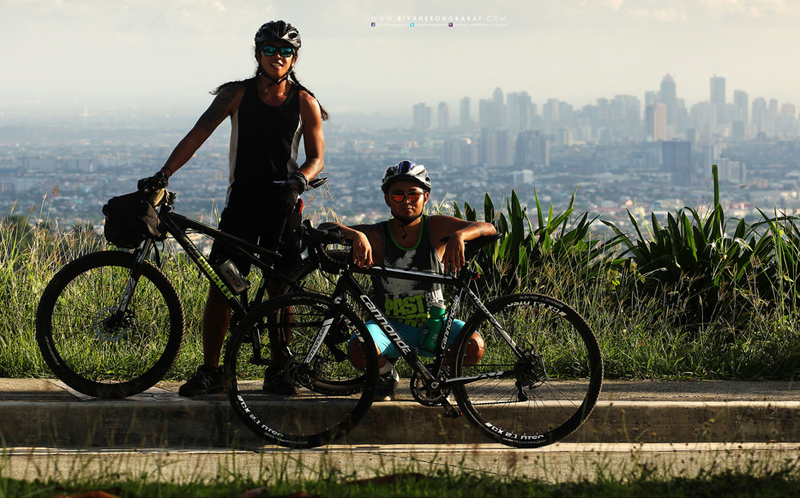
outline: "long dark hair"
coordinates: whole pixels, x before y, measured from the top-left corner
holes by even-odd
[[[327,120],[330,118],[328,113],[321,104],[312,91],[311,91],[300,82],[294,71],[294,67],[292,66],[289,71],[289,77],[293,84],[297,85],[299,89],[307,92],[311,96],[316,99],[319,105],[322,119]],[[209,93],[216,96],[224,89],[232,85],[243,83],[240,81],[231,81],[222,84]],[[255,76],[259,76],[261,72],[261,67],[257,66],[255,73]],[[256,57],[258,56],[259,48],[256,51]]]
[[[297,85],[299,89],[306,91],[309,95],[316,99],[320,108],[322,120],[328,120],[329,116],[327,112],[316,97],[310,90],[300,83],[292,67],[290,70],[289,76],[292,82]]]

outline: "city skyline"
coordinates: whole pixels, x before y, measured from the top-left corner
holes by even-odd
[[[792,139],[800,135],[797,107],[794,103],[756,97],[751,101],[748,93],[740,88],[726,93],[726,77],[712,76],[709,81],[709,99],[688,107],[677,91],[677,86],[672,76],[668,74],[663,77],[659,91],[645,91],[644,101],[633,95],[616,95],[612,99],[600,98],[596,103],[577,108],[567,102],[551,99],[540,105],[533,101],[527,92],[510,92],[506,94],[501,87],[495,88],[490,97],[477,100],[477,121],[473,112],[474,105],[469,97],[462,97],[458,102],[458,125],[451,127],[449,123],[450,105],[443,101],[436,105],[429,105],[423,101],[412,106],[413,119],[411,129],[417,132],[472,131],[477,127],[481,129],[507,129],[514,133],[527,130],[537,130],[546,133],[562,144],[569,143],[555,137],[565,132],[569,135],[580,136],[579,142],[607,141],[615,139],[663,141],[677,139],[711,141],[730,139],[740,141],[761,135],[763,139],[776,136]],[[596,140],[598,128],[603,128],[609,133],[605,139]],[[728,100],[727,93],[732,93],[733,98]]]
[[[0,66],[5,70],[0,85],[0,120],[16,109],[58,110],[59,106],[83,107],[90,113],[100,106],[150,106],[166,113],[201,113],[211,100],[207,92],[226,80],[246,78],[253,73],[252,35],[262,21],[283,17],[300,28],[304,43],[298,64],[298,75],[332,113],[410,113],[411,104],[447,102],[453,110],[462,96],[480,100],[500,86],[510,92],[527,92],[536,103],[556,98],[578,108],[615,95],[633,95],[644,101],[644,93],[657,89],[665,73],[673,76],[686,107],[709,100],[708,78],[719,76],[727,78],[726,100],[732,102],[734,89],[746,90],[750,97],[800,103],[799,68],[784,57],[787,49],[800,41],[796,25],[800,17],[800,6],[776,0],[625,1],[545,0],[527,3],[500,0],[489,5],[476,1],[386,2],[379,4],[356,0],[331,4],[316,0],[282,6],[255,6],[243,0],[178,0],[167,3],[144,0],[117,1],[0,0],[4,15],[0,21]]]

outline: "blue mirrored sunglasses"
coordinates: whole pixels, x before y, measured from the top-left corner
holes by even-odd
[[[264,55],[269,57],[274,55],[277,53],[282,57],[286,58],[290,57],[294,55],[294,48],[290,47],[277,47],[266,45],[261,50]]]

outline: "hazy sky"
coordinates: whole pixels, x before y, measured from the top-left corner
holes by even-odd
[[[329,0],[262,2],[251,0],[0,0],[0,110],[39,103],[77,103],[88,108],[111,101],[173,109],[197,108],[198,117],[212,99],[207,92],[222,82],[249,77],[254,71],[252,41],[254,32],[265,20],[284,19],[298,27],[304,40],[296,73],[330,111],[407,112],[418,101],[435,107],[442,100],[454,105],[463,96],[488,99],[498,85],[506,92],[527,91],[537,104],[554,97],[580,107],[601,98],[630,93],[642,99],[646,90],[657,90],[665,73],[675,76],[678,95],[689,106],[709,99],[709,78],[714,75],[726,77],[729,102],[735,89],[747,90],[751,101],[758,96],[800,105],[800,0],[480,0],[387,1]]]

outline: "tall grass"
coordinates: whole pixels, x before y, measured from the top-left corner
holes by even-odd
[[[586,318],[600,340],[606,363],[607,378],[680,378],[795,379],[800,373],[797,282],[800,277],[800,219],[795,216],[761,211],[762,220],[749,226],[744,220],[726,219],[721,203],[717,175],[714,167],[714,200],[704,216],[690,207],[669,215],[664,227],[653,214],[649,224],[629,215],[635,234],[628,234],[613,224],[601,220],[614,234],[607,238],[589,226],[598,219],[573,213],[574,195],[565,213],[544,209],[536,199],[536,217],[531,219],[514,192],[506,201],[505,212],[497,212],[487,195],[484,204],[484,220],[494,223],[503,239],[492,248],[486,248],[477,260],[484,273],[483,287],[491,292],[522,291],[546,293],[569,303]],[[470,220],[478,219],[477,210],[465,203],[463,210],[454,204],[454,215]]]
[[[468,220],[481,218],[494,223],[503,238],[493,246],[483,248],[476,261],[483,274],[479,282],[486,300],[513,290],[548,294],[567,302],[586,318],[601,342],[608,378],[667,378],[796,379],[800,373],[800,340],[797,280],[800,273],[800,225],[796,216],[761,211],[762,219],[752,224],[725,217],[715,176],[714,203],[703,213],[690,207],[669,215],[665,226],[653,216],[649,220],[630,215],[634,234],[628,234],[613,224],[600,220],[613,234],[594,229],[599,219],[574,211],[572,202],[562,214],[536,203],[536,216],[530,216],[513,191],[499,210],[487,194],[481,215],[468,204],[451,206],[453,214]],[[57,222],[33,223],[26,216],[10,216],[0,223],[0,376],[51,376],[40,357],[34,337],[35,312],[39,297],[52,276],[65,262],[106,245],[92,227],[58,227]],[[208,284],[179,252],[167,250],[162,256],[162,268],[175,286],[184,304],[187,321],[184,348],[168,378],[183,379],[202,361],[200,328]]]
[[[667,497],[768,496],[794,496],[800,481],[797,459],[792,455],[766,453],[761,449],[717,451],[706,459],[690,452],[688,456],[644,455],[635,448],[623,457],[593,449],[579,456],[544,453],[533,455],[511,452],[482,467],[466,453],[460,462],[443,454],[429,461],[411,459],[399,464],[391,457],[376,456],[365,466],[353,471],[348,468],[355,464],[333,453],[329,456],[286,455],[275,459],[263,458],[250,468],[234,453],[227,459],[221,459],[216,470],[203,471],[200,467],[180,473],[186,462],[152,452],[145,464],[124,455],[97,457],[89,453],[73,457],[53,456],[43,462],[38,474],[24,478],[14,477],[13,460],[22,456],[0,455],[0,498],[69,496],[170,497],[192,498],[209,497],[317,496],[332,497],[485,497],[508,496],[548,497],[571,496]]]
[[[56,270],[67,262],[83,254],[97,250],[105,244],[90,226],[78,225],[62,231],[57,222],[32,224],[28,221],[35,213],[40,218],[47,215],[41,209],[38,213],[32,210],[25,215],[13,215],[13,209],[11,215],[0,220],[0,325],[0,376],[26,375],[31,376],[50,375],[36,346],[34,325],[36,309],[41,293]],[[58,193],[54,188],[53,195]]]

